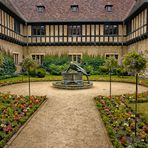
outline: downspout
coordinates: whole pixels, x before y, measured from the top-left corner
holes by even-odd
[[[28,31],[27,22],[25,23],[26,27],[26,35],[27,39],[26,44],[27,42],[27,48],[28,46]]]
[[[123,54],[124,56],[124,52],[123,49],[124,51],[123,45],[124,47],[124,25],[125,25],[123,20],[122,27],[122,40],[121,51],[122,49],[121,54],[122,58],[120,59],[120,63],[118,64],[122,64]]]
[[[26,50],[28,56],[28,43],[29,39],[28,34],[28,26],[27,22],[25,23],[26,27]],[[24,55],[24,57],[25,57],[25,56]]]

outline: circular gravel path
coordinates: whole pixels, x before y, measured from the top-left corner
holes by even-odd
[[[25,127],[14,140],[10,145],[9,148],[111,148],[112,146],[110,142],[103,124],[102,123],[99,113],[95,105],[93,98],[98,95],[109,95],[109,82],[94,82],[94,87],[90,89],[82,90],[60,90],[52,87],[52,82],[32,82],[31,85],[31,95],[47,95],[48,99],[44,105],[40,109],[33,117]],[[1,87],[0,88],[0,92],[8,92],[20,95],[28,95],[28,83],[23,83],[21,84],[17,84]],[[135,85],[131,84],[121,83],[112,83],[112,90],[113,94],[134,93],[135,91]],[[148,90],[148,88],[143,87],[139,85],[139,92]]]

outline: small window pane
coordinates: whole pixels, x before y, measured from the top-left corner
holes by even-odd
[[[41,65],[43,61],[44,55],[32,55],[32,59],[36,61],[39,65]]]
[[[81,63],[81,61],[82,55],[80,54],[70,54],[69,57],[71,61],[77,63]]]
[[[116,25],[105,25],[104,29],[105,27],[104,32],[104,34],[107,35],[118,35],[118,26]]]
[[[81,30],[81,26],[79,24],[78,26],[74,25],[72,26],[68,26],[68,35],[73,36],[73,35],[76,36],[80,36],[82,34]]]
[[[43,24],[42,26],[38,25],[36,26],[32,26],[32,35],[45,35],[46,34],[45,31],[45,26]]]
[[[20,34],[20,23],[16,20],[14,20],[14,30],[15,32]]]

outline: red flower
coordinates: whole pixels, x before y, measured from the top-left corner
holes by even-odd
[[[8,133],[8,132],[12,131],[12,128],[10,124],[8,126],[3,128],[4,132]]]

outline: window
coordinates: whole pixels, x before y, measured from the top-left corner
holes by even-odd
[[[14,30],[15,32],[20,34],[20,23],[16,20],[14,20]]]
[[[105,56],[106,58],[113,57],[118,60],[118,54],[106,54]]]
[[[37,63],[37,64],[41,65],[43,61],[44,55],[32,55],[32,59],[36,61]]]
[[[71,11],[74,12],[78,12],[79,8],[78,5],[74,5],[76,4],[72,5],[71,6]]]
[[[15,53],[13,53],[14,64],[17,65],[19,64],[18,60],[19,54]]]
[[[75,53],[77,54],[73,53],[70,53],[69,56],[70,60],[75,63],[81,63],[82,55],[81,53]]]
[[[80,25],[71,25],[69,26],[68,27],[68,35],[71,36],[80,36],[82,34],[81,30],[82,30]]]
[[[45,8],[45,6],[40,3],[41,4],[39,4],[35,7],[37,7],[37,12],[42,13],[44,12]]]
[[[127,34],[131,33],[132,29],[131,31],[132,27],[131,21],[129,21],[127,25]]]
[[[32,26],[32,35],[45,35],[45,25],[34,25],[36,26]]]
[[[118,35],[118,25],[105,25],[104,30],[104,35]]]
[[[112,12],[112,9],[113,5],[109,4],[105,6],[105,10],[108,12]]]

